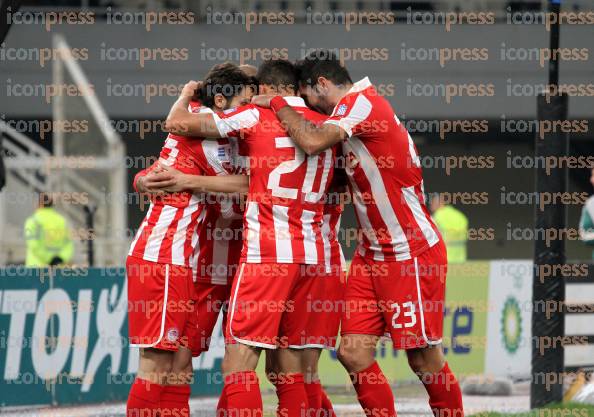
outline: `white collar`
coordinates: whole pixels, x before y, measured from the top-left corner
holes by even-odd
[[[372,85],[368,77],[366,77],[362,79],[353,84],[352,86],[347,93],[347,94],[352,93],[363,91],[363,90],[372,86]]]
[[[306,107],[305,101],[301,97],[295,96],[284,96],[283,98],[287,103],[289,105],[292,107]]]
[[[191,113],[215,113],[211,108],[201,105],[194,107],[193,108],[191,104],[189,104],[187,110]]]
[[[353,84],[352,86],[347,93],[343,96],[341,98],[339,101],[347,95],[351,93],[356,93],[362,91],[367,88],[368,88],[372,85],[368,77],[366,77],[362,79]],[[334,114],[338,105],[338,102],[337,104],[334,108],[331,114]]]

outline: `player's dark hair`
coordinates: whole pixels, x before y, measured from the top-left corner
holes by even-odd
[[[248,86],[253,89],[254,93],[254,94],[258,94],[258,88],[259,82],[256,76],[248,76],[249,82],[248,81]]]
[[[205,78],[201,87],[196,92],[196,99],[200,101],[203,106],[210,107],[214,106],[214,98],[217,94],[221,94],[228,100],[241,93],[246,86],[253,82],[251,78],[247,76],[244,72],[240,70],[238,66],[232,63],[228,62],[216,65],[210,69]]]
[[[259,83],[259,84],[270,85],[277,87],[282,87],[297,91],[298,82],[296,70],[294,64],[287,60],[278,59],[265,61],[259,67],[256,77]]]
[[[300,85],[304,85],[315,86],[319,77],[323,77],[331,81],[337,85],[352,84],[352,80],[346,68],[341,63],[333,51],[322,49],[311,51],[305,58],[297,62],[296,66]]]

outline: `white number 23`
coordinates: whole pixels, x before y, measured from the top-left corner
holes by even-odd
[[[415,305],[412,301],[408,301],[401,304],[395,303],[390,306],[394,311],[392,319],[392,326],[396,329],[413,327],[416,323],[416,310]],[[404,317],[409,319],[402,323],[397,322],[401,312]]]

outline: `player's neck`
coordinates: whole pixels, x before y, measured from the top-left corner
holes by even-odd
[[[345,84],[337,85],[336,88],[332,89],[329,93],[330,98],[331,102],[335,103],[335,104],[339,102],[342,98],[348,94],[353,85],[352,83],[349,83]]]

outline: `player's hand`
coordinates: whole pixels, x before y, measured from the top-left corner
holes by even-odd
[[[185,184],[185,179],[186,175],[180,171],[172,167],[160,164],[160,170],[150,178],[150,186],[163,192],[167,192],[171,193],[184,191],[187,187]]]
[[[270,101],[277,95],[255,95],[257,96],[253,96],[251,102],[256,105],[262,107],[266,108],[270,108]]]
[[[183,87],[180,95],[186,97],[194,97],[196,90],[200,88],[202,84],[202,82],[192,80],[187,83]]]
[[[139,193],[158,195],[165,194],[162,190],[151,188],[151,178],[154,174],[153,172],[149,172],[149,173],[145,175],[138,178],[136,184],[136,188]],[[147,185],[147,177],[149,177],[148,181]]]
[[[168,187],[174,187],[176,183],[175,172],[180,172],[164,165],[156,163],[159,164],[145,176],[140,179],[137,183],[137,187],[141,186],[148,192],[154,194],[163,194],[169,191]]]
[[[139,176],[136,182],[136,188],[139,193],[147,193],[148,191],[144,183],[145,176]]]

